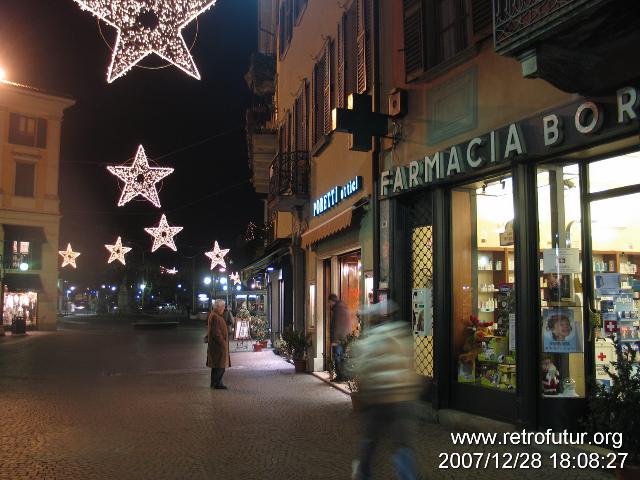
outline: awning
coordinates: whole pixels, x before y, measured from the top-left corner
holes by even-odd
[[[271,264],[277,261],[281,257],[289,253],[289,246],[284,246],[264,255],[264,256],[245,267],[241,270],[245,271],[249,270],[254,271],[262,270],[266,268]]]
[[[40,291],[44,290],[39,274],[27,273],[7,273],[4,277],[4,283],[6,286],[6,291],[13,292]]]
[[[39,243],[45,243],[47,242],[43,227],[39,226],[31,226],[8,224],[3,224],[4,236],[5,240],[30,242]]]
[[[351,225],[352,219],[353,207],[348,208],[330,219],[304,232],[301,237],[301,247],[305,248],[323,239],[347,228]]]

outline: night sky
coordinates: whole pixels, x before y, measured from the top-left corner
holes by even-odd
[[[140,261],[142,249],[149,251],[153,240],[142,228],[157,225],[161,214],[166,213],[170,224],[185,227],[176,237],[177,255],[164,247],[153,254],[145,253],[150,262],[170,267],[192,263],[187,257],[195,255],[199,267],[206,268],[209,261],[203,254],[217,239],[223,248],[235,249],[238,263],[242,263],[238,241],[249,221],[262,223],[262,203],[251,187],[244,127],[244,114],[251,97],[243,77],[248,68],[250,53],[255,50],[257,13],[256,0],[220,0],[182,32],[188,45],[195,41],[192,54],[202,77],[201,81],[191,78],[174,66],[157,69],[136,68],[110,85],[106,81],[106,73],[112,56],[107,43],[114,45],[115,30],[81,9],[71,0],[1,0],[0,5],[0,64],[6,71],[9,80],[72,96],[78,103],[66,112],[63,127],[60,176],[61,220],[60,250],[70,241],[75,251],[81,251],[77,271],[63,269],[62,277],[75,281],[99,281],[104,272],[118,267],[106,265],[108,253],[103,244],[114,242],[117,236],[134,249],[127,257],[128,262]],[[117,208],[122,183],[106,171],[105,165],[129,164],[139,144],[144,146],[148,157],[160,166],[174,167],[176,171],[163,181],[160,195],[161,211],[142,199]],[[166,63],[153,54],[141,63],[145,66],[158,67]]]

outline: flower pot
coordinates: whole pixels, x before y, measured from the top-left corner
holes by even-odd
[[[259,343],[257,343],[253,345],[253,348],[254,352],[258,352],[262,351],[262,345]]]
[[[304,360],[294,360],[295,372],[298,373],[305,373],[306,371],[306,361]]]
[[[267,348],[268,346],[268,340],[263,340],[259,342],[262,346],[262,348]]]
[[[351,395],[352,407],[354,411],[361,411],[365,410],[365,404],[361,396],[358,392],[352,392]]]
[[[616,468],[615,472],[617,480],[634,480],[640,478],[640,465],[633,465],[624,463],[624,468],[620,469],[621,468]]]

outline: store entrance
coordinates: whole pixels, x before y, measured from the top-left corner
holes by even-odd
[[[355,252],[339,257],[340,271],[339,281],[340,285],[339,297],[347,306],[351,323],[352,330],[358,330],[357,312],[359,308],[360,300],[360,285],[361,257],[360,252]]]

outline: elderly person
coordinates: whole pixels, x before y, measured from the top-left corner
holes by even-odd
[[[208,339],[207,360],[206,364],[211,370],[211,388],[224,390],[228,388],[221,382],[226,368],[231,367],[230,359],[228,331],[224,316],[225,302],[222,300],[216,300],[212,310],[208,318]]]
[[[418,397],[421,390],[421,379],[415,372],[413,362],[413,340],[410,323],[397,320],[397,307],[393,301],[384,301],[373,306],[368,313],[370,326],[363,336],[353,345],[354,369],[360,385],[359,394],[367,406],[364,437],[361,443],[359,461],[354,461],[353,479],[363,480],[372,478],[372,465],[375,451],[378,443],[382,437],[390,437],[396,446],[393,459],[397,477],[402,480],[412,480],[418,477],[417,467],[411,444],[412,404]]]

